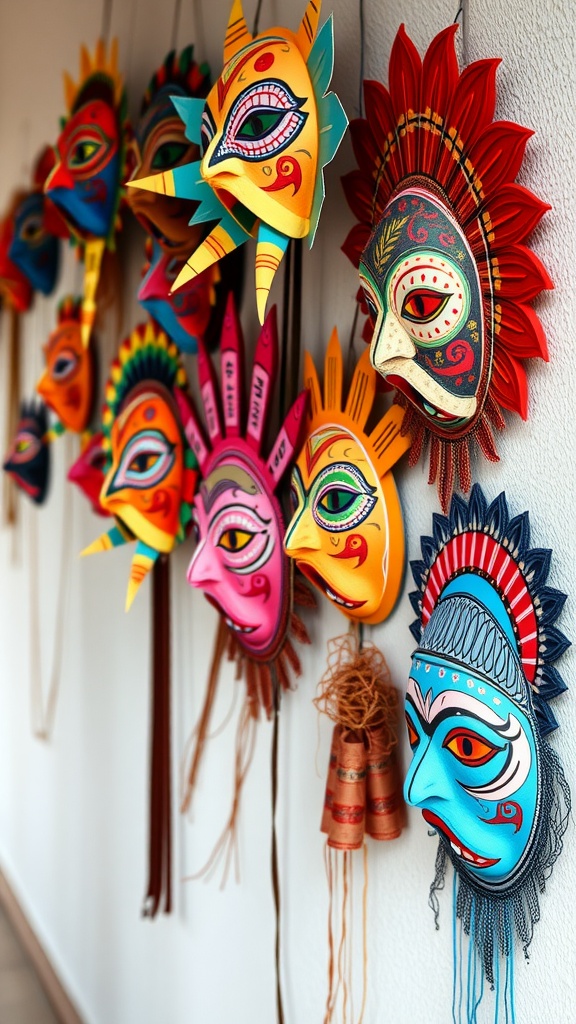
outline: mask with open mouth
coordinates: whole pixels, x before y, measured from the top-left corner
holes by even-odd
[[[324,196],[323,167],[334,157],[348,122],[336,94],[327,93],[333,66],[333,35],[331,18],[318,33],[321,2],[310,2],[296,34],[280,27],[252,36],[243,16],[241,0],[234,0],[224,46],[224,70],[205,101],[174,96],[174,105],[185,126],[186,138],[199,147],[200,159],[129,183],[136,187],[197,203],[193,224],[216,222],[207,237],[193,248],[173,287],[178,288],[253,236],[257,237],[256,290],[259,318],[263,323],[269,289],[290,238],[307,238],[312,245]]]
[[[436,891],[443,886],[446,863],[450,858],[459,879],[455,913],[473,945],[469,980],[479,997],[482,975],[487,978],[513,1019],[512,956],[515,936],[526,950],[540,914],[539,896],[561,849],[571,798],[560,762],[545,737],[557,724],[548,702],[566,688],[554,664],[569,644],[554,624],[566,597],[546,584],[551,552],[531,548],[528,513],[511,518],[503,493],[489,507],[479,486],[474,485],[469,502],[454,496],[448,517],[434,516],[434,536],[422,539],[423,560],[411,564],[418,590],[410,596],[418,617],[411,629],[417,640],[406,697],[406,718],[413,757],[405,783],[406,802],[420,808],[426,822],[441,839],[430,903],[438,910]],[[499,960],[504,958],[506,983],[500,983]]]
[[[46,406],[36,399],[30,402],[23,402],[20,411],[20,417],[15,434],[3,465],[4,471],[8,473],[19,488],[36,504],[42,504],[45,500],[48,491],[50,459],[46,435],[48,427]]]
[[[265,664],[280,662],[286,683],[289,663],[285,650],[291,615],[291,589],[289,563],[281,548],[285,521],[275,492],[289,464],[303,428],[306,395],[303,391],[292,407],[269,454],[264,451],[264,438],[275,386],[278,356],[275,308],[270,313],[257,341],[247,415],[244,421],[244,356],[241,329],[232,297],[228,300],[221,339],[222,403],[218,397],[212,365],[203,348],[199,349],[198,370],[210,441],[204,441],[199,422],[190,410],[186,428],[189,441],[198,458],[202,480],[193,506],[199,541],[188,571],[188,583],[201,589],[219,611],[246,658]],[[265,698],[266,712],[271,712],[271,691]]]
[[[501,406],[527,417],[527,381],[522,359],[548,356],[544,331],[530,304],[541,290],[553,286],[539,259],[523,244],[549,206],[515,181],[531,131],[511,122],[494,122],[496,60],[476,61],[460,73],[454,47],[455,24],[439,33],[422,60],[402,26],[397,35],[390,58],[389,91],[378,82],[364,82],[366,118],[353,121],[351,131],[358,168],[342,180],[348,202],[357,220],[342,248],[358,269],[370,320],[367,330],[373,366],[395,387],[399,404],[405,409],[404,427],[414,436],[409,463],[414,464],[429,444],[431,484],[436,480],[442,508],[446,511],[455,482],[466,492],[471,486],[470,452],[477,446],[491,461],[498,461],[492,429],[505,427]]]
[[[404,568],[404,532],[401,508],[391,469],[410,446],[410,438],[401,432],[402,411],[393,405],[369,433],[365,428],[374,403],[377,376],[370,364],[367,351],[358,361],[345,406],[343,400],[343,358],[338,336],[334,330],[326,353],[323,397],[313,361],[309,354],[305,356],[304,379],[311,396],[306,439],[292,473],[292,493],[295,510],[284,540],[285,551],[314,585],[347,616],[359,622],[378,623],[387,617],[398,599]]]
[[[122,344],[117,358],[113,362],[105,393],[106,397],[102,422],[107,461],[100,499],[103,509],[116,518],[116,525],[86,549],[82,554],[92,554],[136,540],[136,548],[132,562],[126,604],[129,608],[143,580],[161,555],[169,554],[185,537],[191,522],[191,506],[197,474],[195,457],[186,444],[176,398],[186,386],[186,377],[176,346],[152,324],[138,326]]]

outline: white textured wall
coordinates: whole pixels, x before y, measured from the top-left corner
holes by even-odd
[[[241,884],[176,883],[176,913],[152,924],[138,918],[145,873],[148,694],[148,594],[145,587],[128,617],[122,612],[130,554],[120,551],[79,563],[74,555],[102,526],[67,488],[75,523],[69,565],[71,598],[65,624],[66,651],[55,733],[49,746],[32,739],[29,727],[29,530],[37,526],[41,551],[37,580],[42,602],[42,656],[45,688],[52,655],[61,531],[65,444],[57,447],[50,504],[38,514],[26,507],[16,555],[12,535],[0,531],[0,862],[89,1024],[268,1024],[274,1021],[272,896],[269,880],[269,798],[270,726],[262,725],[245,795],[240,830]],[[491,497],[505,487],[513,511],[530,508],[534,544],[554,547],[552,583],[570,593],[561,625],[574,635],[575,442],[574,275],[575,258],[573,114],[576,104],[571,3],[470,0],[470,57],[502,55],[497,114],[535,128],[520,180],[554,205],[533,240],[557,286],[537,304],[549,338],[550,362],[530,369],[530,419],[525,425],[510,416],[498,465],[477,464],[475,475]],[[304,655],[304,678],[284,703],[280,728],[279,833],[283,908],[283,982],[287,1024],[320,1024],[325,997],[327,891],[318,823],[329,740],[327,722],[318,723],[310,702],[324,665],[326,639],[342,630],[343,619],[324,605],[309,622],[315,643]],[[416,812],[401,840],[369,851],[369,988],[365,1024],[445,1024],[450,1018],[451,966],[451,893],[444,893],[438,934],[426,904],[436,847]],[[60,70],[77,71],[79,43],[94,41],[102,23],[100,5],[81,0],[3,2],[0,42],[0,205],[4,204],[41,144],[54,139],[63,105]],[[544,899],[529,966],[517,958],[517,1024],[569,1024],[574,1018],[576,963],[573,920],[576,850],[573,825]],[[353,312],[356,276],[339,249],[351,222],[337,178],[353,164],[348,141],[327,174],[327,202],[315,249],[305,257],[304,341],[319,354],[335,321],[347,339]],[[189,543],[173,558],[174,743],[175,765],[201,704],[215,620],[202,598],[184,584]],[[178,819],[175,825],[176,879],[201,867],[227,814],[231,784],[233,723],[209,745],[191,822]],[[170,45],[173,5],[146,0],[114,0],[112,16],[134,114],[149,76]],[[454,16],[456,3],[365,0],[367,31],[366,76],[385,78],[391,41],[401,19],[421,49]],[[336,87],[350,116],[356,115],[359,65],[357,1],[336,0]],[[197,39],[198,52],[218,71],[228,0],[184,0],[178,45]],[[439,505],[422,468],[398,473],[411,558]],[[388,659],[398,687],[406,680],[412,646],[407,582],[402,600],[388,623],[372,632]],[[53,322],[55,300],[40,300],[25,320],[26,385],[29,392],[41,365],[39,349]],[[552,740],[574,782],[574,657],[568,652],[562,670],[572,689],[555,704],[561,728]],[[305,0],[263,0],[261,27],[283,21],[295,27]],[[132,295],[139,275],[140,239],[133,228],[125,282]],[[224,719],[232,697],[231,679],[223,677],[215,721]],[[60,289],[80,284],[69,252]],[[242,316],[248,329],[256,323],[250,285]],[[136,302],[126,302],[125,327],[139,319]],[[1,359],[6,348],[6,323],[2,322]],[[116,341],[111,335],[103,340],[110,354]]]

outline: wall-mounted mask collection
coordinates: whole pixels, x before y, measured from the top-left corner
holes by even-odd
[[[223,45],[223,69],[213,77],[191,47],[171,51],[149,80],[133,132],[116,44],[98,41],[93,54],[82,46],[78,82],[65,75],[66,114],[54,145],[40,150],[29,185],[12,195],[0,225],[0,298],[12,312],[8,439],[3,469],[35,505],[43,504],[48,488],[50,442],[60,433],[79,435],[67,475],[107,527],[83,554],[133,545],[126,608],[150,574],[152,578],[152,757],[150,786],[150,861],[145,914],[171,910],[169,554],[180,544],[190,546],[186,580],[217,612],[213,660],[196,735],[188,751],[181,803],[188,810],[208,734],[221,663],[228,658],[246,686],[236,739],[234,803],[216,852],[236,847],[240,795],[254,746],[254,723],[262,714],[272,720],[276,744],[280,703],[303,670],[317,595],[346,619],[348,632],[329,644],[327,669],[314,702],[334,723],[322,824],[329,849],[345,852],[365,847],[366,837],[393,839],[400,835],[406,818],[397,756],[399,701],[382,651],[366,635],[389,618],[403,595],[407,546],[401,496],[406,472],[426,456],[443,514],[434,513],[431,534],[421,539],[422,558],[412,562],[415,649],[404,701],[412,757],[403,787],[406,804],[417,809],[439,840],[430,904],[439,917],[439,893],[450,865],[455,873],[454,1024],[473,1024],[486,987],[493,987],[495,1024],[514,1021],[513,959],[515,945],[527,950],[540,915],[540,899],[561,849],[570,809],[570,791],[549,735],[557,726],[550,705],[566,688],[555,664],[569,644],[557,625],[565,596],[549,584],[551,552],[531,547],[528,513],[515,514],[513,496],[489,500],[473,479],[474,455],[499,460],[494,433],[506,426],[503,410],[528,415],[527,359],[548,358],[545,334],[533,304],[542,290],[554,287],[527,240],[549,206],[517,181],[531,132],[511,121],[494,121],[497,59],[477,60],[460,70],[452,24],[434,38],[422,59],[402,25],[392,47],[387,88],[379,81],[364,81],[365,116],[350,123],[356,166],[342,180],[355,221],[341,249],[358,269],[364,352],[347,360],[335,328],[325,349],[323,379],[311,355],[303,356],[303,391],[292,368],[298,367],[302,239],[312,245],[325,201],[324,168],[334,157],[349,122],[336,94],[328,90],[335,64],[331,17],[321,24],[321,2],[310,0],[296,32],[285,27],[249,31],[240,0],[234,0]],[[145,260],[138,296],[149,320],[129,332],[111,364],[100,402],[96,340],[106,291],[119,302],[118,267],[106,270],[128,207],[145,233]],[[32,401],[20,401],[18,319],[30,309],[36,291],[47,297],[57,288],[62,240],[69,237],[83,266],[82,295],[59,298],[51,331],[42,339],[44,369]],[[242,294],[262,326],[246,358],[240,312]],[[281,331],[268,297],[282,259],[285,281]],[[255,240],[254,288],[243,289],[243,244]],[[330,987],[326,1022],[333,1020],[336,994]]]

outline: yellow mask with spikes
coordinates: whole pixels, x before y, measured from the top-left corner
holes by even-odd
[[[310,393],[310,409],[307,438],[293,470],[292,485],[295,512],[286,532],[284,548],[307,578],[340,610],[351,619],[368,623],[380,623],[390,614],[399,596],[404,568],[404,532],[401,508],[391,469],[409,446],[410,438],[401,434],[402,410],[393,405],[369,434],[364,430],[375,398],[376,378],[367,348],[358,362],[344,409],[342,404],[343,362],[338,335],[334,330],[326,354],[323,399],[313,361],[307,352],[305,359],[304,382]]]
[[[321,0],[310,0],[297,33],[278,27],[252,37],[245,21],[240,0],[235,0],[226,33],[223,71],[205,101],[174,99],[174,104],[185,124],[187,138],[200,144],[201,161],[128,183],[134,187],[198,201],[194,222],[216,222],[210,233],[191,255],[174,283],[174,291],[251,237],[257,237],[255,281],[259,319],[263,323],[270,286],[290,238],[307,238],[312,245],[324,196],[323,167],[333,158],[348,122],[337,96],[327,92],[333,65],[333,32],[330,18],[318,33]]]

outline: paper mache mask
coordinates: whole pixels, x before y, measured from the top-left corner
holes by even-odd
[[[357,220],[342,248],[358,269],[371,322],[371,360],[376,369],[396,390],[396,399],[406,411],[404,429],[412,432],[411,465],[429,445],[431,483],[436,481],[442,508],[446,511],[455,482],[466,492],[471,486],[470,453],[477,447],[491,461],[499,460],[492,430],[504,428],[503,407],[527,416],[527,382],[523,359],[548,356],[544,331],[530,304],[542,289],[553,287],[544,267],[524,242],[549,206],[515,181],[531,131],[509,121],[494,121],[496,59],[474,61],[460,73],[454,47],[455,24],[435,37],[423,59],[401,25],[390,57],[389,90],[378,82],[364,82],[366,118],[352,122],[351,132],[358,168],[342,179],[347,200]]]
[[[186,139],[200,147],[200,159],[129,183],[136,187],[198,204],[191,223],[213,225],[208,235],[190,253],[173,286],[177,289],[252,237],[257,237],[256,268],[256,294],[259,317],[263,323],[269,289],[290,238],[307,238],[312,245],[324,196],[323,167],[334,157],[348,122],[336,94],[326,93],[333,69],[333,35],[331,18],[318,33],[321,3],[310,0],[297,33],[278,27],[252,37],[243,14],[241,0],[234,0],[225,39],[223,72],[205,100],[175,97],[173,103],[185,126]]]
[[[548,703],[567,688],[554,664],[570,643],[555,625],[566,596],[546,584],[552,552],[531,548],[528,512],[511,518],[504,493],[489,506],[478,484],[473,486],[469,502],[454,496],[448,517],[435,515],[433,537],[422,537],[422,560],[411,564],[418,590],[409,596],[419,617],[411,628],[419,646],[414,653],[406,697],[406,717],[413,756],[405,783],[406,802],[420,808],[427,825],[437,832],[440,843],[430,903],[437,909],[436,891],[442,887],[447,860],[451,861],[459,879],[455,913],[474,948],[467,966],[476,1004],[484,975],[506,1007],[505,1019],[515,1019],[506,1000],[513,1000],[511,956],[514,936],[526,951],[540,913],[539,898],[561,849],[571,798],[559,759],[545,737],[558,725]],[[499,975],[500,958],[506,961],[505,979]]]
[[[51,147],[46,147],[39,155],[34,169],[32,189],[20,192],[15,198],[12,209],[13,233],[8,256],[26,277],[34,290],[50,296],[55,287],[60,261],[60,238],[68,237],[68,230],[55,205],[44,195],[43,188],[45,180],[54,164],[54,155]]]
[[[118,356],[113,363],[106,388],[102,422],[107,462],[100,498],[103,509],[115,517],[116,525],[87,548],[82,554],[91,554],[135,541],[136,548],[132,561],[126,604],[129,608],[142,582],[160,555],[169,553],[185,536],[191,520],[191,505],[197,475],[195,459],[184,438],[176,397],[186,386],[186,377],[176,346],[152,324],[138,326],[121,345]]]
[[[174,106],[173,97],[204,99],[210,90],[210,71],[207,64],[200,65],[193,59],[193,46],[188,46],[179,55],[172,50],[151,80],[144,95],[132,143],[135,164],[130,180],[172,170],[176,167],[198,160],[200,155],[199,145],[186,138],[183,123]],[[129,189],[126,197],[128,204],[146,232],[165,251],[183,262],[193,248],[200,243],[205,232],[203,226],[189,224],[197,204],[184,198],[176,199],[137,189]]]
[[[221,279],[218,264],[210,267],[176,292],[170,290],[182,264],[181,260],[162,249],[158,243],[151,241],[147,249],[150,257],[138,295],[139,301],[149,314],[155,319],[182,351],[196,353],[198,338],[206,340],[209,334],[217,300],[217,288]]]
[[[14,221],[12,216],[8,215],[0,221],[0,297],[10,308],[19,313],[25,312],[31,307],[33,296],[33,288],[28,278],[9,256],[14,237]]]
[[[370,365],[368,352],[362,355],[356,366],[346,402],[343,408],[343,358],[338,336],[334,330],[326,353],[323,397],[314,363],[309,353],[305,355],[304,380],[311,397],[306,439],[292,472],[292,491],[295,510],[286,532],[284,543],[285,550],[305,576],[337,607],[351,619],[368,623],[379,623],[389,615],[399,595],[404,569],[404,532],[401,508],[391,469],[409,447],[410,439],[401,433],[402,412],[396,405],[391,408],[369,433],[365,430],[375,397],[377,375]]]
[[[49,447],[46,441],[46,433],[48,428],[47,413],[43,403],[34,399],[30,402],[22,402],[20,412],[20,416],[15,435],[4,461],[3,468],[15,482],[19,489],[28,495],[35,504],[41,505],[46,498],[49,480],[49,468],[50,464]]]
[[[115,249],[115,235],[120,226],[119,210],[123,192],[122,185],[128,173],[127,160],[128,125],[126,120],[127,102],[126,92],[117,64],[117,40],[112,41],[108,56],[103,40],[98,40],[93,58],[83,45],[80,54],[80,78],[76,84],[66,72],[64,78],[67,113],[54,150],[56,162],[44,185],[45,193],[57,206],[65,219],[73,238],[83,246],[85,267],[82,318],[82,341],[87,347],[96,312],[96,297],[104,251]]]
[[[80,455],[68,470],[67,479],[76,485],[88,500],[94,513],[101,516],[109,516],[110,512],[101,505],[100,498],[108,457],[107,451],[104,446],[104,434],[99,431],[85,440]]]
[[[88,425],[94,401],[95,383],[95,371],[93,346],[84,347],[81,335],[81,300],[68,295],[60,303],[58,309],[58,323],[44,347],[46,368],[37,384],[36,390],[48,406],[56,415],[62,428],[77,433],[82,433]]]
[[[244,357],[242,332],[232,296],[228,299],[221,340],[222,398],[220,402],[214,369],[202,345],[198,351],[198,373],[207,426],[206,438],[196,414],[181,401],[187,438],[200,466],[201,482],[193,504],[198,543],[187,573],[188,583],[200,589],[222,615],[236,643],[251,662],[275,662],[280,683],[289,687],[289,667],[297,662],[288,634],[293,628],[292,591],[289,562],[283,552],[284,519],[276,490],[289,465],[303,427],[307,396],[303,391],[288,413],[268,454],[265,433],[274,393],[278,362],[278,352],[275,308],[269,312],[256,345],[247,412],[244,405]],[[272,694],[269,676],[260,688],[262,702],[270,714]]]

